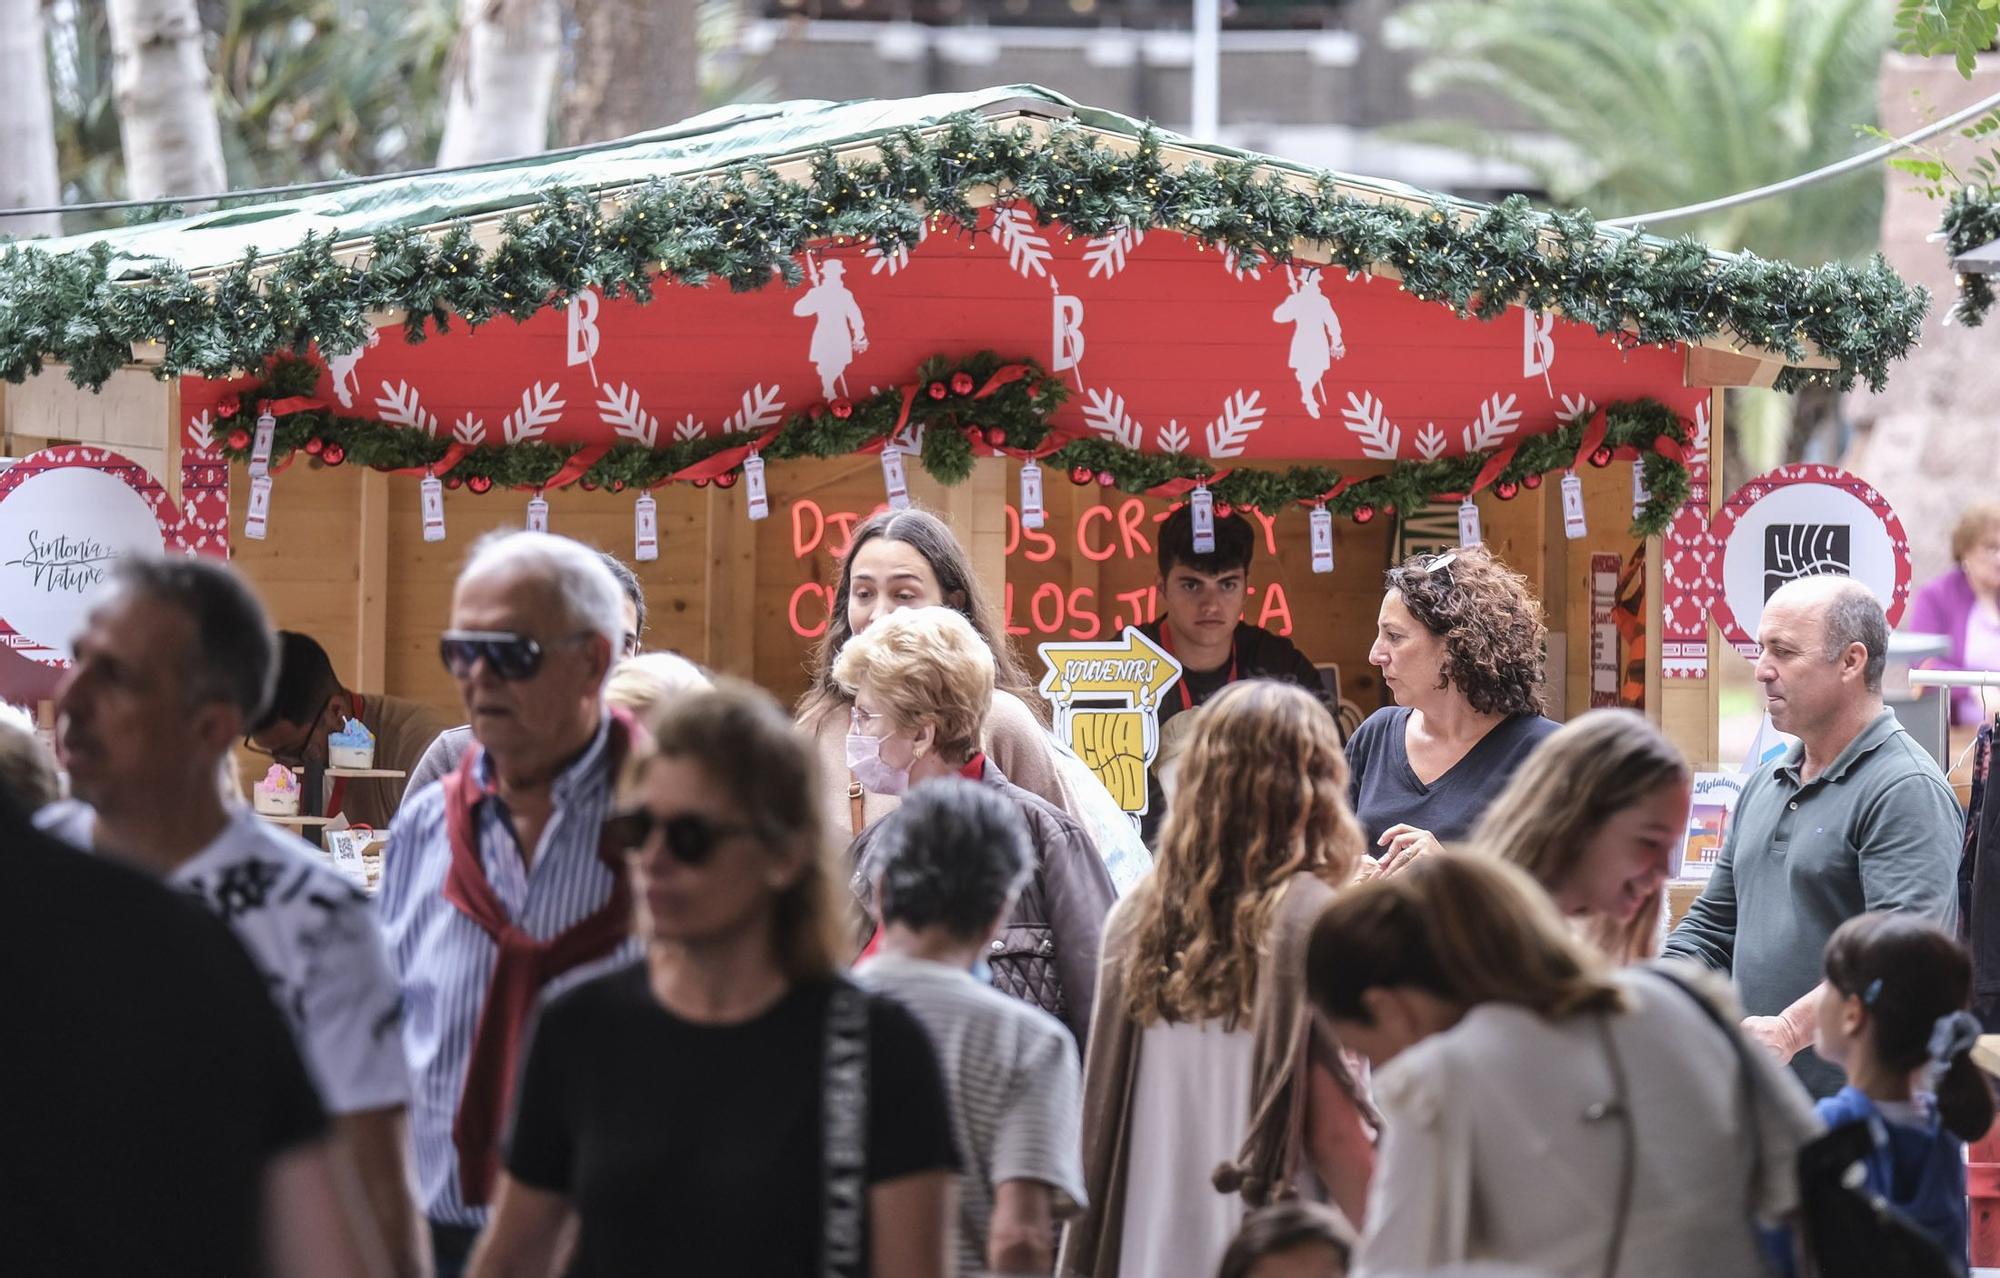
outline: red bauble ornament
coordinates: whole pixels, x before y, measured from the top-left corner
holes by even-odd
[[[463,486],[463,482],[461,478],[455,474],[451,474],[444,477],[442,481],[444,488],[451,490],[457,490]]]
[[[837,419],[844,420],[851,418],[854,410],[852,403],[844,398],[832,400],[828,407],[832,415]]]
[[[325,446],[325,441],[316,436],[310,436],[304,444],[304,450],[310,455],[316,456],[321,454]]]
[[[1116,478],[1110,471],[1106,470],[1097,472],[1095,478],[1100,487],[1112,487],[1116,482]]]
[[[241,429],[231,430],[227,438],[228,446],[234,450],[243,450],[249,447],[251,440],[249,433]]]
[[[1366,503],[1357,507],[1352,513],[1353,520],[1358,524],[1368,524],[1375,518],[1376,512],[1374,507]]]
[[[1380,507],[1380,512],[1386,516],[1393,517],[1396,513],[1396,506],[1392,503],[1385,503]]]
[[[1070,468],[1069,477],[1072,483],[1081,486],[1090,483],[1094,477],[1094,473],[1089,466],[1078,465]]]
[[[484,494],[491,490],[494,482],[490,476],[480,474],[469,477],[466,481],[467,489],[476,494]]]
[[[1593,467],[1602,468],[1608,465],[1612,459],[1612,450],[1608,447],[1600,447],[1591,453],[1588,460]]]
[[[626,486],[623,480],[615,479],[608,484],[608,490],[613,493],[622,493]]]
[[[346,453],[343,446],[335,441],[324,444],[320,454],[321,459],[327,466],[339,466],[344,462]]]
[[[949,392],[944,382],[931,382],[927,388],[927,395],[934,400],[943,400]]]
[[[695,478],[692,482],[695,487],[699,489],[708,487],[709,481],[705,478]]]
[[[219,417],[225,419],[233,418],[241,411],[241,402],[239,396],[229,395],[219,400],[216,406],[216,412]]]
[[[729,489],[734,487],[738,481],[740,472],[732,470],[723,473],[715,477],[714,482],[715,486],[722,489]]]
[[[1524,476],[1521,481],[1522,486],[1532,491],[1538,489],[1543,481],[1543,477],[1538,473],[1531,473]]]
[[[1004,428],[996,427],[985,428],[984,437],[988,445],[997,449],[1006,446],[1008,435]]]
[[[953,374],[950,383],[950,388],[953,393],[961,396],[971,394],[975,387],[974,379],[969,373],[962,371]]]
[[[1216,503],[1214,507],[1214,513],[1217,518],[1229,518],[1233,511],[1233,507],[1228,503]]]
[[[579,488],[585,491],[596,491],[598,486],[595,481],[585,478],[581,478],[577,481]]]
[[[1495,485],[1495,492],[1502,501],[1511,501],[1518,495],[1519,485],[1512,481],[1502,480]]]

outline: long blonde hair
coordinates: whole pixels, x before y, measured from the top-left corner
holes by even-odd
[[[1681,752],[1642,715],[1630,710],[1601,709],[1579,716],[1542,742],[1489,807],[1470,838],[1470,846],[1521,867],[1552,896],[1577,873],[1590,843],[1609,819],[1672,784],[1689,785],[1692,773]],[[1655,958],[1663,895],[1658,892],[1630,922],[1593,916],[1584,926],[1591,943],[1617,964]]]
[[[1349,880],[1363,852],[1364,836],[1346,800],[1349,772],[1334,722],[1318,701],[1294,685],[1254,679],[1229,685],[1204,705],[1180,763],[1178,780],[1162,830],[1153,872],[1134,890],[1135,930],[1126,968],[1127,1011],[1140,1024],[1220,1018],[1232,1023],[1250,1014],[1257,989],[1257,956],[1273,906],[1290,878],[1304,871],[1336,885]]]

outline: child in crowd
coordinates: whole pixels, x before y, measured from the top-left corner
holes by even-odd
[[[1277,1203],[1247,1215],[1222,1259],[1217,1278],[1345,1278],[1354,1240],[1353,1232],[1341,1216],[1330,1207],[1295,1199]]]
[[[1969,955],[1956,941],[1927,922],[1907,914],[1870,913],[1849,920],[1831,936],[1824,955],[1826,980],[1818,1010],[1817,1051],[1846,1072],[1848,1085],[1816,1106],[1829,1127],[1868,1122],[1874,1137],[1874,1151],[1865,1161],[1867,1191],[1887,1201],[1933,1238],[1961,1267],[1968,1263],[1967,1177],[1963,1144],[1983,1137],[1994,1119],[1995,1103],[1987,1081],[1969,1056],[1981,1029],[1967,1011],[1972,973]]]

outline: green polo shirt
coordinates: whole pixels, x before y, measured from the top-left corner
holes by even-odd
[[[1885,708],[1818,777],[1801,783],[1802,745],[1757,771],[1745,786],[1730,822],[1719,859],[1707,886],[1667,942],[1666,953],[1732,974],[1746,1015],[1776,1015],[1823,979],[1822,955],[1830,934],[1848,919],[1868,911],[1910,911],[1952,928],[1964,816],[1948,783],[1931,757],[1902,729],[1893,712]],[[1844,1081],[1840,1071],[1807,1049],[1793,1063],[1798,1075],[1817,1096],[1831,1095]]]

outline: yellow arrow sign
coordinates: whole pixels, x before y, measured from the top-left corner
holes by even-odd
[[[1042,644],[1038,650],[1048,670],[1039,688],[1044,696],[1056,703],[1123,698],[1133,707],[1155,707],[1161,695],[1181,678],[1181,666],[1174,656],[1135,628],[1127,628],[1116,639]]]

